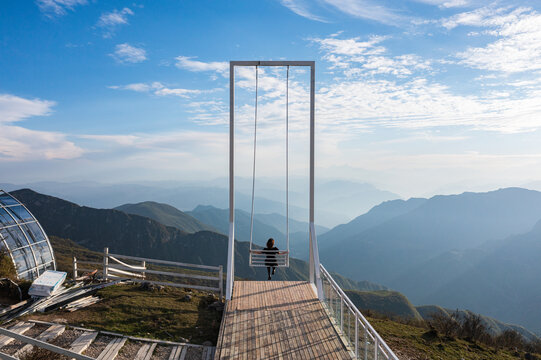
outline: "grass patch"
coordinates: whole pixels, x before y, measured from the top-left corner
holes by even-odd
[[[400,323],[388,319],[368,318],[369,321],[400,359],[416,359],[475,360],[493,360],[540,359],[540,357],[522,352],[518,352],[506,350],[500,350],[478,343],[469,342],[461,339],[447,338],[440,336],[436,333],[425,328],[418,327]]]
[[[109,287],[101,290],[97,293],[103,300],[98,303],[74,312],[54,311],[43,314],[34,314],[28,317],[33,319],[45,321],[56,321],[60,318],[66,320],[70,325],[121,333],[127,335],[181,342],[185,339],[191,343],[200,344],[206,341],[211,341],[214,346],[217,340],[222,313],[207,307],[218,299],[215,296],[202,292],[166,287],[161,290],[141,290],[139,285],[121,285]],[[185,301],[186,295],[191,295],[191,301]]]

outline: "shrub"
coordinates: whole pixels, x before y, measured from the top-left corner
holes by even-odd
[[[429,315],[428,323],[430,328],[434,330],[438,333],[446,337],[451,338],[458,336],[460,334],[461,326],[457,320],[455,314],[449,315],[441,312],[437,312]]]

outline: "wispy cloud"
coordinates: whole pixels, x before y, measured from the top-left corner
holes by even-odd
[[[36,0],[36,3],[42,13],[49,17],[57,17],[62,16],[66,14],[68,10],[72,10],[79,5],[83,5],[87,4],[87,0]]]
[[[183,56],[179,56],[175,58],[176,62],[175,66],[182,69],[194,72],[215,72],[223,74],[226,74],[229,69],[229,62],[204,62],[196,60],[192,57]]]
[[[20,121],[32,116],[43,116],[48,115],[52,112],[52,108],[55,104],[55,102],[38,99],[27,99],[8,94],[0,94],[0,123],[10,123]]]
[[[116,45],[114,53],[110,54],[117,62],[122,63],[139,63],[147,60],[146,51],[142,48],[137,47],[130,45],[126,43]]]
[[[281,4],[296,14],[311,20],[323,22],[327,22],[323,17],[313,14],[309,9],[309,4],[311,3],[304,0],[280,0]]]
[[[132,10],[126,7],[121,10],[114,10],[110,12],[103,13],[100,17],[96,25],[104,30],[103,36],[107,38],[112,36],[117,28],[122,25],[128,24],[128,16],[134,14]]]
[[[214,92],[221,89],[200,90],[196,89],[172,88],[168,87],[163,84],[159,82],[154,82],[150,83],[134,83],[126,85],[118,86],[116,85],[108,87],[112,89],[125,90],[129,90],[137,92],[150,93],[159,96],[175,96],[183,98],[188,98],[195,95],[201,95],[199,94]]]
[[[397,13],[397,12],[379,4],[366,0],[322,0],[326,3],[344,13],[354,17],[372,20],[391,25],[396,25],[404,19],[404,16]]]
[[[447,8],[464,7],[469,6],[476,0],[415,0],[415,1],[426,4],[438,6],[442,8]]]
[[[39,116],[45,116],[50,114],[55,103],[51,101],[36,99],[27,99],[8,94],[0,94],[0,161],[23,161],[41,159],[70,159],[80,156],[83,152],[83,150],[67,139],[66,135],[58,132],[40,131],[28,129],[20,126],[15,126],[10,123],[22,121],[30,117]]]

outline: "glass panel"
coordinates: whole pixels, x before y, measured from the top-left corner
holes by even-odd
[[[31,232],[30,231],[26,224],[23,225],[20,225],[20,226],[24,233],[27,237],[30,243],[33,244],[39,241],[35,238],[33,233]]]
[[[17,250],[16,250],[12,252],[13,257],[17,268],[17,272],[22,272],[24,271],[35,267],[35,263],[33,259],[32,253],[30,252],[30,248],[25,248]]]
[[[4,208],[0,208],[0,227],[7,225],[15,224],[15,222],[11,216],[10,216]]]
[[[33,218],[31,214],[22,206],[14,206],[16,207],[7,208],[14,216],[18,221],[23,222],[33,220]]]
[[[53,260],[52,254],[47,242],[43,242],[33,246],[34,254],[37,260],[39,265],[44,264]]]
[[[14,226],[8,228],[0,229],[0,232],[6,241],[6,242],[11,251],[12,250],[28,245],[28,243],[22,232],[18,226]]]
[[[39,226],[36,222],[32,222],[32,223],[27,224],[24,226],[28,227],[33,235],[33,237],[35,240],[35,242],[39,242],[44,240],[46,239],[43,232],[41,230]]]
[[[18,203],[15,199],[8,195],[4,193],[3,193],[1,194],[0,195],[0,203],[4,204],[5,205],[11,205],[18,204]]]

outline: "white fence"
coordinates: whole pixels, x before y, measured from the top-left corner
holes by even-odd
[[[370,360],[399,360],[398,358],[376,331],[338,285],[324,267],[320,264],[321,276],[325,298],[324,304],[331,317],[332,317],[342,333],[342,337],[349,345],[351,351],[354,352],[356,359]]]
[[[184,263],[116,254],[109,253],[109,248],[104,248],[103,262],[93,261],[83,261],[73,258],[73,278],[76,280],[81,272],[90,272],[97,269],[101,270],[102,276],[104,280],[115,279],[129,279],[135,282],[146,282],[158,285],[163,285],[184,288],[189,288],[208,291],[218,292],[221,298],[223,295],[223,267],[195,264]],[[199,281],[200,282],[216,282],[216,286],[211,286],[185,283],[174,281],[163,281],[149,280],[147,275],[155,275]],[[206,272],[217,272],[215,276],[208,275],[204,275],[182,272],[186,268],[190,268],[200,270]],[[148,268],[149,264],[161,265],[163,267],[171,267],[174,271],[153,270]],[[81,265],[85,266],[85,268],[79,266]]]

